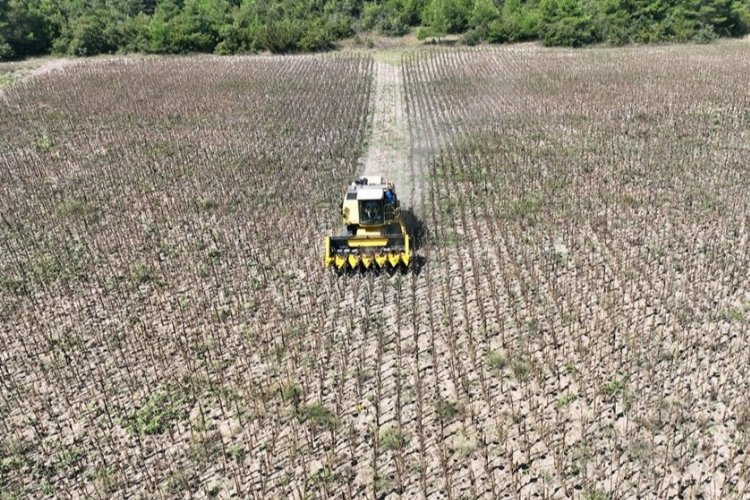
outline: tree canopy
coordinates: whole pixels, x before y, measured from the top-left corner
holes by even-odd
[[[706,42],[718,37],[742,36],[750,32],[750,0],[272,0],[0,0],[0,61],[50,53],[84,56],[122,52],[167,53],[211,52],[222,54],[269,50],[274,52],[315,51],[332,48],[337,40],[363,32],[372,31],[387,35],[403,35],[415,27],[419,38],[440,38],[450,33],[463,33],[467,44],[483,40],[495,43],[538,40],[547,45],[578,46],[595,43],[618,45],[630,43],[671,42]]]

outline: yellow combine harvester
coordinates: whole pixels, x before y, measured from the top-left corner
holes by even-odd
[[[396,196],[394,184],[377,175],[357,179],[347,188],[342,205],[342,214],[345,231],[342,235],[327,237],[325,241],[325,252],[324,263],[326,267],[333,266],[339,270],[356,269],[361,265],[365,268],[375,267],[384,268],[408,267],[411,259],[410,239],[402,222],[400,204]]]

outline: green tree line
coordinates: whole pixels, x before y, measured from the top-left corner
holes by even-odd
[[[717,37],[736,37],[750,33],[750,0],[355,0],[0,0],[0,61],[50,53],[80,56],[119,52],[168,53],[208,52],[222,54],[268,50],[273,52],[318,51],[333,48],[337,40],[363,32],[375,32],[386,35],[402,35],[416,27],[419,39],[439,39],[449,34],[463,34],[464,43],[472,44],[482,41],[497,43],[537,40],[552,46],[580,46],[595,43],[618,45],[633,43],[709,41]]]

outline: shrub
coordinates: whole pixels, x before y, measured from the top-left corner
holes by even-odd
[[[463,43],[469,46],[473,46],[478,44],[482,42],[483,38],[483,35],[480,29],[471,29],[464,34],[462,38]]]
[[[307,51],[313,51],[330,50],[334,45],[334,38],[325,23],[320,19],[316,19],[307,23],[307,28],[304,34],[298,44],[298,48]]]
[[[0,61],[3,61],[12,59],[14,54],[12,49],[5,39],[0,34]]]
[[[258,31],[258,38],[260,46],[275,53],[283,53],[295,51],[298,47],[304,33],[304,30],[300,21],[285,18],[277,21],[271,21],[266,24],[261,26]]]
[[[593,25],[590,18],[584,17],[564,17],[553,23],[549,23],[545,24],[542,30],[542,42],[548,46],[557,46],[578,47],[598,41],[593,29]]]
[[[104,33],[104,23],[95,15],[78,18],[72,28],[72,38],[68,47],[68,54],[75,56],[91,56],[106,52],[110,52],[112,47],[109,43]]]
[[[485,28],[492,22],[496,20],[500,17],[500,12],[493,0],[476,0],[471,13],[469,21],[469,25],[476,29],[477,28]]]
[[[540,29],[540,14],[537,8],[523,7],[519,0],[509,0],[504,3],[501,16],[488,24],[487,40],[493,42],[519,42],[538,38]]]
[[[19,58],[42,54],[50,50],[52,42],[49,22],[38,7],[34,7],[31,3],[19,0],[0,2],[0,60],[5,52],[5,58]]]
[[[700,43],[710,43],[718,38],[717,34],[711,26],[704,25],[697,30],[696,30],[691,39],[693,42]]]
[[[400,35],[400,33],[392,31],[395,19],[397,28],[400,24],[397,17],[394,18],[393,13],[388,10],[386,5],[368,2],[364,6],[361,21],[361,27],[365,30],[374,30],[382,34],[395,35]]]
[[[126,18],[119,26],[119,34],[121,38],[121,42],[116,49],[120,52],[149,52],[149,28],[150,18],[146,15],[142,13],[135,16]]]
[[[541,37],[544,44],[550,46],[564,46],[577,47],[598,41],[592,16],[593,12],[584,10],[582,3],[578,0],[543,0],[540,5],[541,19]]]

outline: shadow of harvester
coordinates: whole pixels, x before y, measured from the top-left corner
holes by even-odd
[[[426,236],[426,228],[421,218],[417,216],[411,208],[407,209],[402,209],[401,214],[403,222],[407,232],[410,236],[411,241],[412,259],[410,269],[415,275],[419,275],[426,261],[425,255],[418,253]]]

